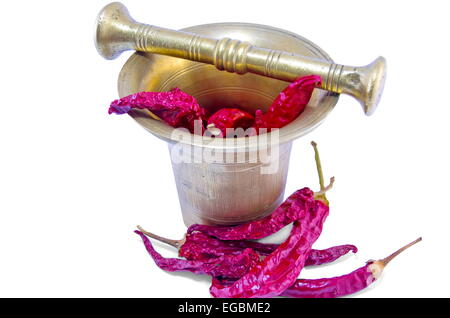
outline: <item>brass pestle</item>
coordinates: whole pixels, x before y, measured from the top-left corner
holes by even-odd
[[[96,25],[95,44],[100,55],[107,59],[113,59],[119,56],[123,51],[132,50],[161,54],[214,65],[220,70],[241,74],[248,72],[286,81],[292,81],[301,76],[314,74],[322,77],[322,89],[340,94],[347,94],[352,96],[360,102],[366,115],[373,115],[382,94],[386,75],[386,61],[383,57],[379,57],[369,65],[361,67],[347,66],[287,52],[268,48],[257,47],[247,42],[228,38],[216,39],[188,32],[167,29],[136,22],[131,18],[127,9],[123,4],[116,2],[108,5],[102,9],[98,16]]]

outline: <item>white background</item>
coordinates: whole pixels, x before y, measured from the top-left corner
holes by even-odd
[[[96,52],[93,42],[93,27],[96,14],[108,1],[12,1],[3,5],[1,26],[0,203],[0,296],[116,297],[208,297],[210,278],[184,274],[169,274],[156,267],[133,231],[136,223],[170,238],[181,238],[184,230],[166,144],[146,132],[127,116],[107,116],[108,103],[117,97],[116,82],[119,71],[131,52],[113,61],[103,60]],[[356,101],[345,95],[321,127],[294,143],[286,194],[306,185],[318,189],[310,140],[318,141],[320,147],[325,173],[336,177],[336,186],[329,196],[332,206],[331,213],[316,248],[354,242],[360,249],[358,255],[328,266],[302,271],[303,278],[341,275],[355,269],[371,258],[381,258],[420,235],[425,240],[389,264],[382,280],[356,297],[413,297],[448,296],[449,232],[450,211],[448,206],[449,162],[448,145],[450,109],[448,97],[449,72],[448,9],[446,1],[257,1],[141,1],[123,0],[138,21],[175,29],[203,23],[238,21],[266,24],[296,32],[318,44],[338,63],[363,66],[381,54],[388,60],[388,77],[382,102],[373,117],[365,117]],[[175,251],[155,245],[165,256],[175,256]]]

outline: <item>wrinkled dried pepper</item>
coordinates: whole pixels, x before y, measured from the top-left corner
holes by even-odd
[[[273,252],[250,269],[248,273],[229,286],[224,285],[217,279],[213,278],[210,293],[215,297],[238,298],[271,297],[278,296],[294,283],[304,266],[312,246],[320,235],[324,221],[328,215],[329,207],[320,201],[315,201],[308,211],[304,218],[295,221],[288,239],[284,242]]]
[[[187,260],[176,258],[165,258],[156,251],[148,238],[141,231],[134,231],[141,237],[148,252],[153,259],[157,266],[166,271],[174,272],[179,271],[188,271],[197,274],[205,274],[213,276],[232,278],[237,278],[241,277],[247,273],[249,267],[254,266],[259,260],[259,255],[251,249],[246,249],[239,254],[234,254],[224,255],[220,257],[206,260]]]
[[[255,122],[255,118],[250,114],[242,110],[235,108],[222,108],[209,117],[207,129],[213,127],[219,129],[221,134],[217,136],[223,137],[227,137],[227,129],[232,129],[232,133],[234,136],[234,129],[241,128],[245,130],[249,128],[254,126]]]
[[[179,250],[179,255],[188,259],[206,259],[212,257],[216,257],[227,254],[239,253],[248,248],[252,249],[262,256],[267,256],[280,246],[277,244],[273,244],[250,241],[223,241],[209,236],[203,233],[198,232],[186,235],[185,241]],[[336,246],[321,250],[312,249],[307,258],[305,265],[306,266],[320,265],[333,262],[339,258],[351,252],[356,253],[358,250],[356,246],[347,244],[345,245]]]
[[[167,92],[142,92],[130,95],[112,102],[109,109],[109,114],[122,114],[127,113],[132,109],[146,109],[172,127],[183,127],[189,129],[193,134],[194,130],[194,120],[203,121],[205,114],[205,110],[199,105],[194,97],[184,92],[177,88]],[[200,126],[204,127],[202,121]]]
[[[301,298],[334,298],[352,294],[363,290],[379,278],[385,266],[395,257],[406,249],[422,240],[420,237],[418,239],[410,243],[391,255],[381,260],[375,261],[370,261],[364,266],[346,275],[332,278],[316,279],[299,279],[290,287],[282,293],[282,296]]]
[[[316,75],[311,75],[298,78],[283,90],[276,98],[273,102],[268,111],[264,114],[260,109],[255,113],[256,129],[265,128],[269,129],[274,128],[281,128],[292,122],[294,120],[303,112],[311,98],[314,88],[321,86],[321,77]]]
[[[357,253],[358,250],[356,246],[348,244],[336,246],[321,250],[311,249],[308,259],[306,261],[305,266],[312,266],[325,264],[333,262],[343,256],[350,252]]]
[[[272,244],[249,241],[223,241],[199,232],[188,234],[181,240],[173,240],[161,237],[145,230],[138,226],[139,231],[148,236],[163,242],[177,248],[179,252],[179,256],[191,260],[205,260],[231,254],[238,254],[249,248],[255,251],[261,256],[267,256],[280,246],[277,244]],[[312,249],[306,261],[305,266],[321,265],[332,262],[345,255],[350,252],[357,253],[357,246],[347,245],[334,246],[327,249],[321,250]]]

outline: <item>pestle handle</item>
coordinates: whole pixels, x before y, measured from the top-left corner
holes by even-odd
[[[383,91],[386,74],[386,62],[383,57],[379,57],[369,65],[360,67],[346,66],[283,51],[257,47],[247,42],[228,38],[216,39],[188,32],[172,30],[136,22],[131,17],[127,9],[123,4],[116,2],[108,5],[102,9],[98,16],[96,26],[95,45],[100,55],[107,59],[114,59],[126,50],[134,50],[171,56],[214,65],[220,70],[241,74],[249,72],[285,81],[292,81],[301,76],[314,74],[322,77],[322,89],[340,94],[347,94],[352,96],[360,102],[366,115],[371,115],[375,111]]]

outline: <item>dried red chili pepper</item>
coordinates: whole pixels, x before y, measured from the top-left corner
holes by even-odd
[[[217,278],[213,278],[212,284],[210,288],[210,293],[215,297],[239,298],[268,297],[278,296],[294,283],[304,266],[313,244],[317,240],[321,233],[324,222],[329,212],[328,204],[316,199],[307,208],[307,212],[298,219],[294,221],[292,230],[287,240],[281,244],[277,249],[254,266],[242,277],[230,285],[224,285]],[[322,175],[320,160],[316,160],[319,175]],[[325,196],[323,192],[326,189],[322,186],[320,196]],[[317,146],[313,143],[317,155]]]
[[[208,128],[214,127],[220,130],[221,134],[217,136],[223,137],[227,135],[227,129],[234,129],[241,128],[245,130],[253,126],[255,122],[255,117],[248,113],[244,111],[237,108],[222,108],[209,117],[208,122]]]
[[[280,244],[270,244],[251,241],[222,241],[199,232],[186,235],[184,242],[179,249],[179,256],[189,259],[205,259],[213,257],[217,257],[228,254],[239,253],[248,248],[252,249],[262,256],[266,256],[270,254],[278,248]],[[355,245],[344,245],[336,246],[321,250],[312,249],[306,261],[305,266],[321,265],[332,262],[345,255],[351,252],[356,253],[358,250]]]
[[[333,262],[343,256],[350,252],[357,253],[358,250],[356,246],[347,244],[343,245],[335,246],[322,250],[311,249],[308,259],[306,261],[305,266],[313,266],[325,264]]]
[[[215,297],[237,298],[270,297],[278,296],[294,283],[304,266],[312,246],[320,235],[324,221],[328,215],[329,210],[327,205],[320,201],[315,201],[315,203],[309,210],[305,217],[294,222],[291,232],[287,240],[281,244],[276,250],[254,266],[243,276],[238,280],[229,286],[223,285],[218,279],[214,278],[209,292]]]
[[[290,287],[282,293],[282,296],[301,298],[335,298],[359,292],[367,287],[379,278],[385,266],[395,257],[406,249],[422,240],[420,237],[418,239],[410,243],[391,255],[381,260],[375,261],[370,261],[364,266],[346,275],[332,278],[316,279],[299,279]]]
[[[312,95],[314,88],[321,86],[321,76],[311,75],[299,78],[284,89],[276,98],[273,102],[268,111],[264,113],[259,109],[255,114],[256,129],[265,128],[269,129],[274,128],[280,128],[285,126],[297,118],[305,109]]]
[[[259,255],[251,249],[245,249],[239,254],[234,254],[224,255],[220,257],[207,260],[189,260],[174,258],[165,258],[154,249],[149,239],[140,231],[135,231],[142,239],[147,250],[157,266],[164,270],[172,272],[179,271],[188,271],[197,274],[206,274],[215,277],[239,278],[246,274],[249,267],[254,266],[259,260]]]
[[[191,260],[204,260],[231,254],[237,254],[241,253],[246,249],[250,248],[262,256],[267,256],[280,246],[277,244],[269,244],[250,241],[223,241],[199,232],[188,234],[181,240],[173,240],[161,237],[145,230],[138,226],[139,231],[148,236],[163,242],[177,248],[179,252],[179,256]],[[357,248],[353,245],[341,245],[322,250],[318,250],[312,249],[306,261],[305,266],[319,265],[329,263],[334,261],[346,254],[350,252],[357,253]]]
[[[112,102],[109,109],[109,114],[122,114],[127,113],[133,108],[150,110],[149,111],[172,127],[183,127],[188,129],[192,132],[194,132],[194,120],[203,120],[205,115],[205,110],[201,107],[199,105],[194,97],[184,92],[177,88],[175,88],[167,92],[141,92],[133,94]]]

